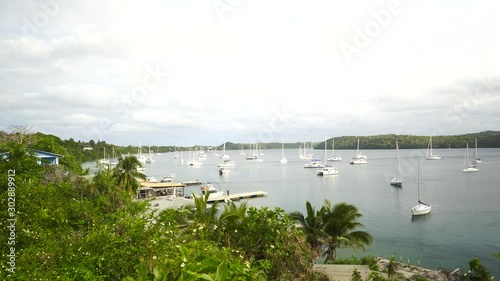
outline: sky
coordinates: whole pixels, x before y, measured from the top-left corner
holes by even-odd
[[[219,145],[225,142],[249,143],[322,141],[332,137],[386,134],[449,135],[499,130],[500,112],[500,1],[430,1],[388,0],[384,1],[282,0],[166,0],[146,1],[6,0],[0,2],[0,129],[7,132],[12,125],[29,127],[32,132],[40,132],[78,141],[100,140],[119,145]]]

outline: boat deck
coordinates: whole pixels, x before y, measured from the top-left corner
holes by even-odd
[[[267,196],[268,192],[260,191],[255,191],[253,192],[237,193],[228,195],[213,197],[209,197],[208,200],[209,203],[216,202],[224,202],[228,201],[228,199],[232,201],[238,201],[242,199],[247,199],[261,197]]]

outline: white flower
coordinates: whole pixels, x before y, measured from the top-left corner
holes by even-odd
[[[153,258],[154,260],[157,259],[157,256],[154,255]]]
[[[183,263],[182,262],[181,267],[184,267],[186,265]]]

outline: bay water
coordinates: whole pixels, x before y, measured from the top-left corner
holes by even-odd
[[[247,161],[240,151],[226,151],[236,165],[225,175],[219,175],[217,164],[223,163],[220,157],[210,155],[197,167],[187,165],[189,154],[185,151],[182,158],[174,159],[172,153],[158,154],[154,163],[145,164],[145,174],[161,180],[166,174],[176,173],[175,182],[198,180],[212,183],[217,189],[237,193],[256,191],[267,191],[267,196],[246,200],[249,206],[274,208],[279,207],[287,212],[298,211],[305,213],[306,201],[310,202],[318,211],[326,199],[333,203],[346,202],[357,207],[363,215],[360,221],[374,238],[373,244],[367,247],[365,251],[339,250],[339,257],[374,255],[389,258],[394,255],[396,260],[433,269],[468,270],[468,261],[477,257],[495,276],[500,276],[500,259],[494,258],[493,253],[500,253],[500,149],[478,149],[484,163],[478,164],[479,171],[474,173],[463,173],[465,149],[436,149],[433,153],[443,155],[443,160],[425,160],[425,150],[400,149],[400,160],[403,184],[402,188],[394,187],[389,184],[396,162],[396,150],[366,150],[362,152],[368,157],[368,165],[349,165],[355,150],[335,150],[336,154],[343,157],[343,161],[327,163],[336,167],[340,174],[332,176],[318,176],[315,168],[303,168],[306,161],[298,158],[298,150],[288,150],[284,152],[289,163],[280,164],[281,150],[263,150],[263,162]],[[418,202],[417,182],[418,178],[420,183],[420,199],[432,206],[432,212],[426,216],[412,217],[410,210]],[[185,194],[200,193],[200,185],[185,187]],[[316,149],[314,159],[323,159],[325,152]],[[85,163],[87,167],[95,164]],[[330,157],[330,150],[325,155]]]

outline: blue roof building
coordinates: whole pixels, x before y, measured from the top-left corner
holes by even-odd
[[[51,165],[59,165],[59,158],[61,158],[65,156],[49,152],[38,150],[33,150],[34,154],[38,158],[37,162],[40,164]],[[0,157],[6,158],[9,152],[5,152],[7,153],[0,153]]]

